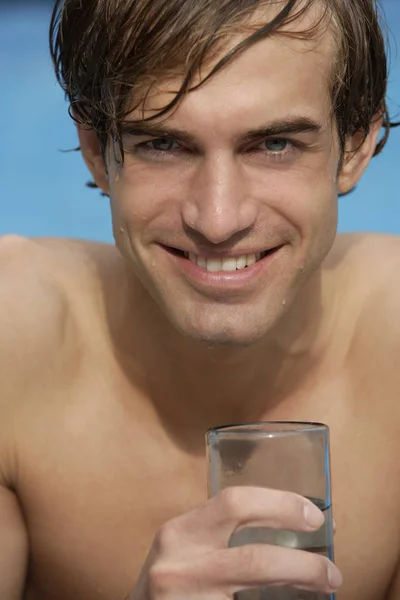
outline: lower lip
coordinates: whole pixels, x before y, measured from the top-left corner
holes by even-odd
[[[221,288],[232,290],[237,288],[241,289],[252,282],[267,271],[273,262],[274,262],[282,247],[276,249],[257,262],[252,266],[234,271],[225,271],[211,272],[196,265],[187,258],[172,252],[165,248],[166,252],[169,256],[185,275],[193,281],[208,287]]]

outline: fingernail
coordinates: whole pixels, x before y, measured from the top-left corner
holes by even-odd
[[[310,503],[305,504],[304,509],[304,517],[306,521],[311,527],[316,528],[321,527],[324,522],[325,518],[323,514],[320,509],[310,502]]]
[[[343,578],[339,570],[336,566],[331,563],[329,563],[327,568],[328,576],[328,580],[329,584],[333,589],[337,589],[341,586],[343,582]]]

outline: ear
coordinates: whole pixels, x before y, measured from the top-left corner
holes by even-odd
[[[343,163],[338,176],[338,185],[340,194],[346,194],[354,188],[360,179],[368,165],[375,152],[378,141],[379,134],[382,126],[382,118],[376,118],[371,124],[370,131],[365,140],[363,141],[364,132],[358,131],[352,136],[348,138],[346,142]]]
[[[109,184],[106,164],[102,153],[101,146],[97,133],[93,130],[87,127],[78,124],[77,127],[82,154],[86,164],[97,186],[101,189],[104,194],[109,195]]]

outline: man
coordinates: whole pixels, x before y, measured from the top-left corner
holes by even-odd
[[[2,239],[0,446],[0,600],[182,600],[226,599],[243,589],[281,583],[326,595],[339,589],[338,600],[399,600],[400,592],[399,368],[400,332],[398,319],[400,247],[398,238],[379,236],[336,236],[337,196],[352,190],[379,149],[380,130],[390,128],[385,101],[387,75],[383,43],[373,0],[300,1],[146,0],[58,0],[52,22],[52,51],[59,78],[69,96],[83,155],[97,186],[110,198],[116,246],[61,240],[25,240],[10,236]],[[324,515],[307,500],[288,492],[238,487],[207,501],[204,433],[212,425],[260,420],[310,420],[328,423],[331,433],[336,567],[321,556],[298,550],[257,545],[228,549],[229,538],[237,527],[256,524],[295,530],[318,529]]]

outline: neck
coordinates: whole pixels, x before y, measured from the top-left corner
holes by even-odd
[[[257,421],[267,418],[269,413],[281,404],[287,402],[302,385],[306,376],[318,365],[329,337],[332,302],[333,295],[324,290],[322,275],[319,270],[308,282],[266,339],[248,347],[209,347],[182,336],[165,321],[158,308],[151,302],[142,288],[134,293],[145,294],[142,299],[136,297],[134,305],[143,307],[142,313],[136,315],[131,329],[124,320],[125,336],[118,336],[122,342],[123,354],[132,358],[135,364],[139,363],[145,396],[151,400],[164,426],[176,440],[189,445],[195,440],[203,448],[205,430],[209,427],[228,423]],[[135,331],[135,346],[130,342],[126,336],[127,331]]]

